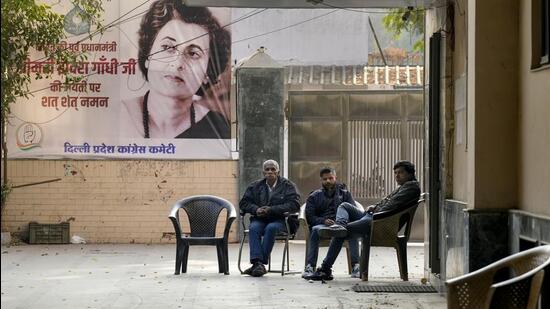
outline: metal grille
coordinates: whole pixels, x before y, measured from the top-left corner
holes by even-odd
[[[349,122],[349,160],[350,188],[356,198],[367,199],[378,199],[385,196],[395,189],[396,185],[393,179],[393,165],[396,161],[406,159],[415,163],[419,182],[422,183],[423,157],[423,121],[379,120],[359,120]],[[402,130],[404,125],[406,130]]]
[[[391,168],[396,160],[400,157],[401,149],[400,135],[401,125],[400,121],[382,120],[376,120],[372,121],[350,121],[349,125],[350,155],[349,165],[350,177],[350,187],[356,198],[377,198],[387,195],[394,187],[392,172]]]
[[[358,292],[375,292],[396,293],[437,293],[436,289],[430,285],[412,285],[390,284],[388,285],[356,285],[352,287],[353,291]]]
[[[416,176],[420,184],[424,183],[423,182],[424,158],[423,160],[424,134],[424,121],[413,121],[409,120],[407,123],[407,139],[409,143],[408,146],[407,156],[406,158],[415,164],[416,172]]]

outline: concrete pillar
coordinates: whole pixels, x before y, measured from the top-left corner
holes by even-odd
[[[284,68],[274,61],[261,47],[257,52],[239,65],[236,72],[237,88],[238,132],[239,156],[239,196],[241,197],[249,183],[262,177],[262,162],[268,159],[273,159],[279,162],[281,171],[284,170],[283,154],[284,132],[284,116],[283,112],[284,100]]]
[[[518,0],[488,0],[486,1],[469,1],[468,32],[468,130],[469,145],[468,156],[470,174],[468,183],[470,187],[468,201],[470,208],[481,209],[505,209],[517,207],[518,199],[518,68],[519,55]]]

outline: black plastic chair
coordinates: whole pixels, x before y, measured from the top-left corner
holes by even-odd
[[[289,223],[289,218],[292,217],[298,219],[298,213],[293,214],[285,213],[285,222],[286,230],[278,233],[275,238],[276,241],[284,241],[283,258],[282,256],[281,270],[271,270],[271,256],[269,257],[268,262],[268,267],[267,271],[274,273],[281,273],[281,275],[298,273],[298,271],[290,271],[289,262],[290,262],[289,255],[289,240],[293,240],[295,238],[296,232],[292,233]],[[243,247],[249,234],[249,230],[246,222],[249,222],[250,214],[246,214],[240,213],[240,219],[242,226],[243,236],[242,234],[240,245],[238,259],[238,268],[241,274],[245,273],[244,272],[241,267],[241,260]],[[286,272],[285,269],[285,263],[286,265]]]
[[[236,210],[232,203],[222,198],[209,195],[198,195],[185,198],[177,202],[173,207],[170,213],[169,217],[174,226],[177,241],[176,246],[176,251],[175,274],[186,273],[189,249],[189,246],[196,245],[213,245],[217,247],[219,273],[223,273],[229,275],[228,248],[228,238],[231,225],[236,217]],[[187,216],[190,227],[190,233],[185,235],[182,231],[178,214],[180,209],[184,210]],[[226,218],[224,232],[222,237],[216,237],[216,228],[219,216],[224,209],[226,210]]]
[[[396,250],[400,274],[402,281],[408,281],[407,252],[407,243],[409,239],[413,219],[417,208],[424,200],[421,198],[418,203],[412,204],[404,208],[397,209],[375,213],[372,220],[370,235],[370,245],[364,241],[365,232],[364,234],[365,225],[364,221],[359,220],[348,224],[348,231],[353,234],[361,237],[361,256],[360,265],[361,279],[368,282],[368,274],[370,251],[370,246],[387,247],[394,247]]]

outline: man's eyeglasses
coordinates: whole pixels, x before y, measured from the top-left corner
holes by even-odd
[[[263,170],[267,172],[272,171],[274,172],[278,170],[277,169],[273,167],[267,167]]]

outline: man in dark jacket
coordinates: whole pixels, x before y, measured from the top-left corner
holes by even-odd
[[[333,168],[325,167],[320,170],[321,188],[314,191],[310,194],[307,200],[305,209],[306,219],[310,228],[310,233],[309,246],[307,249],[307,262],[302,277],[307,280],[315,279],[314,274],[318,256],[320,237],[318,232],[320,228],[333,225],[335,223],[336,211],[339,205],[345,202],[350,204],[355,205],[351,192],[349,192],[344,184],[337,182],[336,172]],[[349,239],[349,247],[353,268],[352,273],[352,277],[359,277],[359,256],[358,241],[355,239]],[[333,238],[329,247],[338,247],[338,253],[342,245],[336,243],[345,241],[341,238]],[[333,254],[335,250],[329,249],[329,254]]]
[[[266,269],[264,265],[268,263],[269,258],[274,245],[276,234],[286,229],[284,218],[286,213],[292,214],[299,211],[300,204],[300,197],[294,184],[288,179],[279,176],[279,166],[277,162],[273,160],[268,160],[263,163],[263,170],[264,178],[250,184],[247,188],[239,204],[241,212],[251,214],[249,229],[250,262],[252,266],[244,271],[244,274],[250,275],[256,277],[260,277],[267,273]]]
[[[374,213],[396,209],[405,208],[417,202],[420,196],[420,188],[415,176],[415,165],[408,161],[398,161],[393,168],[395,181],[399,184],[397,188],[381,201],[374,205],[369,206],[366,210],[362,210],[349,203],[343,203],[338,207],[336,217],[335,224],[328,227],[321,228],[318,233],[323,237],[331,237],[342,238],[348,235],[346,227],[348,223],[360,220],[364,221],[365,225],[365,230],[370,230],[370,226]],[[316,271],[315,276],[324,280],[328,280],[332,279],[332,266],[335,260],[334,255],[330,256],[328,254],[320,268]],[[365,235],[365,244],[370,243],[370,235]],[[341,245],[340,248],[334,248],[340,251]]]

